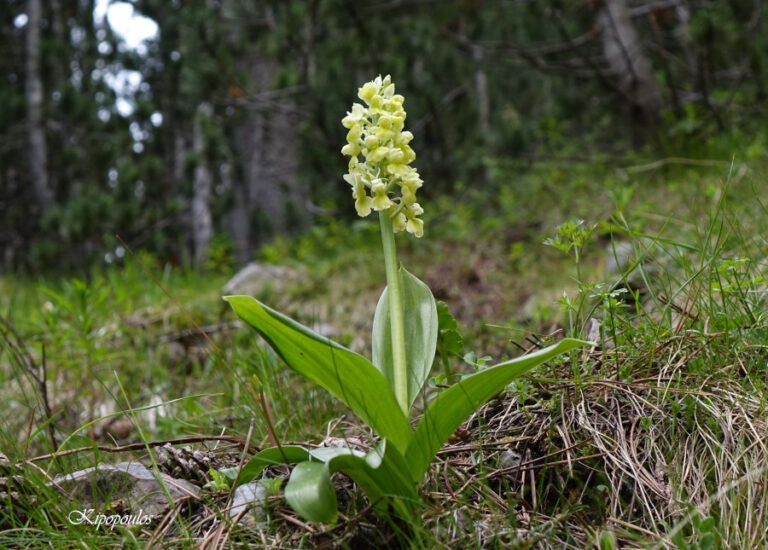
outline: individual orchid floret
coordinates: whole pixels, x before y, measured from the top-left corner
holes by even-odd
[[[348,129],[347,143],[342,149],[342,154],[350,157],[349,173],[343,177],[351,186],[357,212],[362,217],[368,216],[372,211],[385,212],[391,217],[395,233],[404,230],[418,237],[423,236],[423,221],[418,218],[424,211],[416,201],[416,192],[423,184],[417,170],[409,164],[417,157],[409,144],[413,137],[412,133],[404,130],[406,115],[403,96],[395,93],[395,86],[389,75],[383,78],[379,76],[359,89],[358,96],[367,106],[355,102],[341,124]]]

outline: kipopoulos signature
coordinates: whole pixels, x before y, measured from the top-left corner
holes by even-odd
[[[106,515],[101,513],[96,514],[94,509],[84,509],[82,510],[73,510],[67,516],[70,523],[74,525],[88,524],[96,527],[107,526],[111,530],[120,525],[124,526],[137,525],[147,526],[152,520],[151,516],[145,514],[140,509],[137,514],[118,514]]]

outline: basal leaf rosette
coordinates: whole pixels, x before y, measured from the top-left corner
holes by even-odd
[[[343,177],[351,186],[357,212],[362,217],[368,216],[372,211],[387,212],[392,219],[395,232],[404,230],[420,238],[423,234],[423,222],[419,217],[424,211],[416,200],[416,193],[423,183],[416,169],[409,164],[417,157],[409,144],[413,137],[411,132],[404,130],[406,115],[403,96],[395,93],[395,86],[388,74],[384,79],[380,76],[359,88],[358,96],[366,105],[355,103],[342,121],[343,126],[348,129],[347,143],[342,149],[342,153],[350,157],[349,172]]]

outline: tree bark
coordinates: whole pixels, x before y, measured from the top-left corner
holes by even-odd
[[[236,176],[233,183],[235,203],[230,214],[230,220],[237,261],[242,264],[250,260],[256,246],[275,235],[289,232],[307,225],[306,194],[301,191],[298,178],[299,156],[299,132],[300,116],[289,98],[270,99],[277,64],[252,48],[242,66],[249,74],[253,85],[252,96],[244,108],[242,116],[233,128],[234,138],[233,156],[237,159]]]
[[[632,23],[628,3],[624,0],[603,0],[597,12],[596,25],[602,41],[603,55],[608,67],[607,77],[614,83],[617,89],[628,103],[634,120],[639,124],[655,125],[659,120],[662,102],[660,92],[652,71],[651,63],[645,55],[636,31]]]
[[[42,9],[41,0],[27,0],[27,14],[28,18],[26,36],[26,88],[28,136],[29,140],[29,159],[30,171],[35,199],[42,212],[54,205],[54,197],[49,185],[47,169],[48,161],[43,113],[44,101],[44,93],[41,75],[41,58],[40,35],[42,19]]]
[[[206,125],[210,123],[213,111],[209,102],[202,102],[197,109],[193,133],[193,149],[196,161],[193,182],[193,194],[191,206],[191,222],[193,245],[193,262],[196,267],[202,267],[207,258],[208,250],[213,234],[213,227],[210,209],[210,200],[212,184],[212,176],[207,156],[207,141],[205,129]]]

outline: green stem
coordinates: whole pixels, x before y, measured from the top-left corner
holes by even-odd
[[[406,416],[409,415],[407,368],[403,311],[401,293],[399,266],[397,260],[394,229],[391,217],[387,211],[381,211],[379,215],[386,274],[389,303],[392,352],[393,356],[393,388],[398,403]]]

